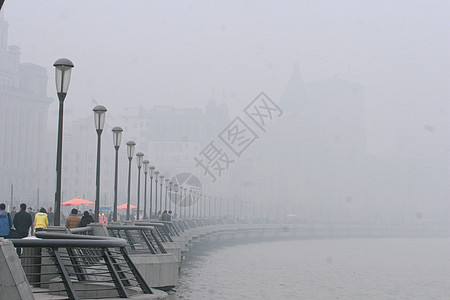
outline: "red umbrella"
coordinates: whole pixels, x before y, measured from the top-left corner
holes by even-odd
[[[80,197],[76,197],[76,198],[69,200],[60,204],[63,206],[67,206],[74,205],[74,206],[81,205],[91,205],[95,203],[81,198]]]
[[[119,209],[127,209],[127,203],[125,203],[117,207]],[[131,204],[130,205],[130,209],[136,209],[137,207]]]

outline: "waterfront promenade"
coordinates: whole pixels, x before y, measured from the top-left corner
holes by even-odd
[[[150,221],[140,221],[124,224],[91,224],[87,227],[70,230],[54,226],[43,232],[38,232],[37,237],[18,240],[2,240],[1,251],[2,268],[0,284],[3,299],[96,299],[100,298],[165,299],[176,299],[179,269],[183,267],[183,258],[189,255],[196,255],[196,249],[203,246],[230,245],[239,243],[260,242],[276,240],[307,239],[438,236],[449,236],[448,226],[399,225],[393,226],[379,225],[375,226],[349,225],[332,226],[326,225],[268,223],[261,224],[251,223],[240,220],[212,219],[196,219],[166,222]],[[15,248],[22,247],[22,253],[19,260]]]

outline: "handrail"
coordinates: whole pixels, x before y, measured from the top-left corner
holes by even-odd
[[[126,246],[126,240],[120,238],[108,239],[89,240],[77,239],[73,239],[68,239],[10,239],[16,247],[38,247],[43,248],[48,247],[63,248],[67,247],[94,248],[124,247]]]
[[[125,239],[128,243],[126,248],[130,251],[147,251],[153,254],[163,253],[167,253],[166,249],[158,239],[155,233],[156,231],[155,227],[151,226],[122,225],[112,224],[114,225],[108,225],[107,228],[108,232],[113,236]]]
[[[151,290],[128,255],[125,249],[127,241],[121,238],[79,235],[53,232],[37,231],[36,238],[10,239],[14,246],[24,249],[20,257],[25,272],[31,285],[44,288],[34,293],[49,293],[53,295],[65,295],[70,299],[97,298],[97,294],[102,297],[115,297],[128,298],[138,293],[152,294]]]
[[[81,233],[90,232],[94,229],[92,228],[94,227],[88,226],[84,227],[80,227],[74,228],[69,229],[70,233],[76,234]]]

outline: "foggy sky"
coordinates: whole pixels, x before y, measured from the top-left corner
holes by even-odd
[[[65,107],[65,120],[92,113],[92,98],[106,106],[110,114],[118,114],[126,106],[174,105],[184,107],[195,106],[202,107],[210,97],[227,103],[233,117],[262,90],[276,100],[280,98],[291,74],[292,64],[298,62],[305,82],[328,78],[336,74],[340,77],[363,85],[368,139],[368,152],[380,155],[396,155],[395,140],[399,135],[408,137],[408,145],[421,156],[433,153],[433,147],[445,147],[448,154],[448,110],[450,78],[450,40],[449,1],[169,1],[102,1],[6,0],[2,9],[9,24],[9,44],[21,46],[22,62],[32,62],[47,67],[49,72],[48,95],[55,98],[53,62],[62,56],[71,59],[75,65]],[[56,115],[56,101],[49,110]]]

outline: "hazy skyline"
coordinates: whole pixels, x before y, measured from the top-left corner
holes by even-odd
[[[53,63],[57,58],[66,57],[75,63],[71,85],[65,106],[68,120],[82,114],[89,114],[93,106],[91,98],[106,106],[111,114],[118,114],[126,106],[174,105],[182,107],[195,106],[202,107],[213,96],[216,100],[225,102],[234,116],[260,91],[264,91],[275,100],[279,100],[291,74],[293,63],[298,62],[304,81],[325,79],[335,76],[364,85],[365,105],[369,152],[391,155],[398,135],[418,135],[419,143],[435,143],[447,137],[449,123],[442,123],[448,113],[450,66],[450,23],[447,16],[450,6],[448,1],[283,1],[279,2],[261,1],[179,1],[164,3],[149,1],[130,1],[126,3],[115,1],[6,1],[2,10],[9,25],[9,44],[21,46],[22,62],[31,62],[45,66],[49,72],[48,95],[55,98]],[[55,102],[50,109],[50,113],[56,111]]]

